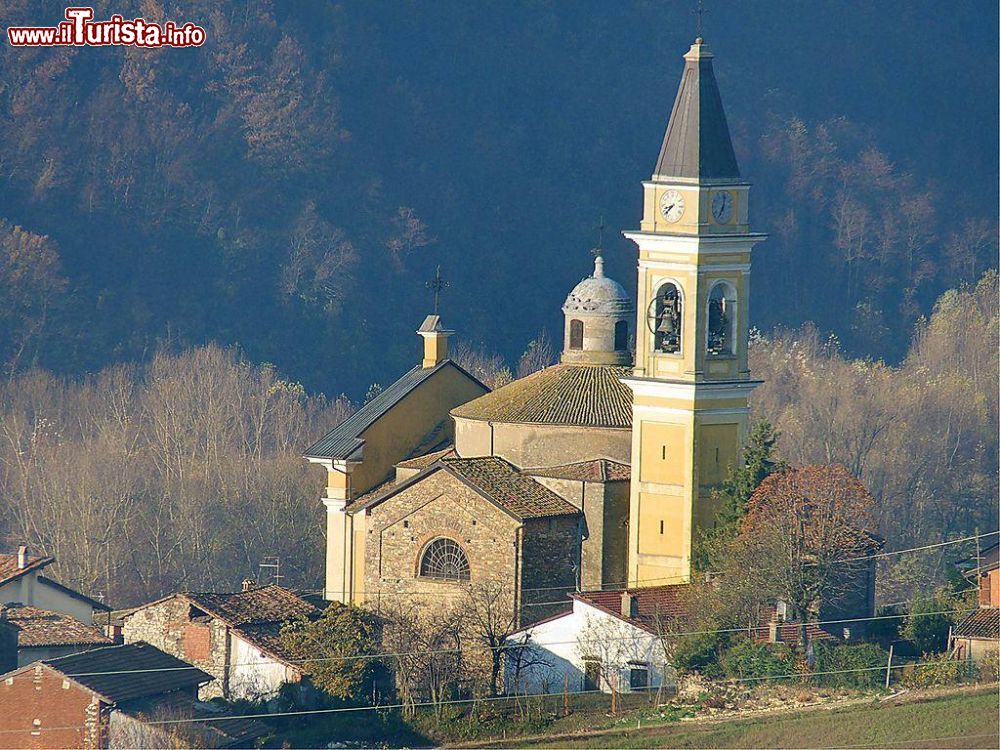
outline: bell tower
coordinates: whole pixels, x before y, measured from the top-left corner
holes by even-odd
[[[643,183],[644,197],[640,230],[623,233],[638,246],[636,349],[634,375],[623,380],[633,390],[633,421],[628,574],[629,586],[654,586],[690,580],[692,542],[699,527],[712,524],[717,510],[710,503],[711,492],[738,459],[748,424],[748,397],[758,382],[751,380],[747,361],[750,257],[753,246],[766,236],[749,231],[748,185],[740,176],[712,64],[713,56],[699,36],[686,54],[682,77],[652,177]]]

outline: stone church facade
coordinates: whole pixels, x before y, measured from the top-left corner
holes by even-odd
[[[749,185],[740,178],[707,46],[699,38],[685,56],[685,68],[653,175],[644,184],[643,217],[638,231],[624,233],[639,248],[635,301],[622,285],[606,276],[598,253],[592,273],[571,290],[563,305],[564,331],[560,363],[491,391],[448,357],[448,332],[438,316],[429,316],[418,331],[425,346],[421,363],[306,451],[306,458],[327,469],[327,599],[381,607],[392,601],[433,606],[455,600],[479,580],[508,584],[523,624],[546,617],[574,592],[688,582],[692,540],[699,526],[713,523],[711,492],[738,459],[747,428],[747,399],[754,386],[747,364],[750,249],[765,236],[749,231],[747,201]]]

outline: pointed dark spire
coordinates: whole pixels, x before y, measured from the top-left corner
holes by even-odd
[[[739,178],[739,171],[722,103],[712,65],[713,56],[699,37],[684,57],[686,62],[678,92],[673,107],[653,177],[718,178]]]

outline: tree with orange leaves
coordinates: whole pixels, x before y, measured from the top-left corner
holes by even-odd
[[[737,536],[731,546],[724,586],[735,605],[756,605],[767,600],[782,600],[795,608],[799,622],[799,644],[804,648],[807,644],[806,622],[817,614],[821,602],[836,602],[857,594],[868,585],[869,556],[880,544],[874,535],[873,498],[864,485],[842,465],[810,465],[774,474],[765,479],[752,496]]]

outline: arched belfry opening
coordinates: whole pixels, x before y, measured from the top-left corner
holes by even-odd
[[[707,354],[721,356],[733,355],[735,351],[735,341],[736,305],[737,300],[735,288],[728,281],[719,281],[714,284],[709,294],[707,313],[708,313],[706,346]]]
[[[666,282],[660,286],[651,304],[647,318],[650,330],[654,337],[653,341],[655,351],[669,354],[681,353],[682,343],[682,296],[679,287],[672,282]]]

